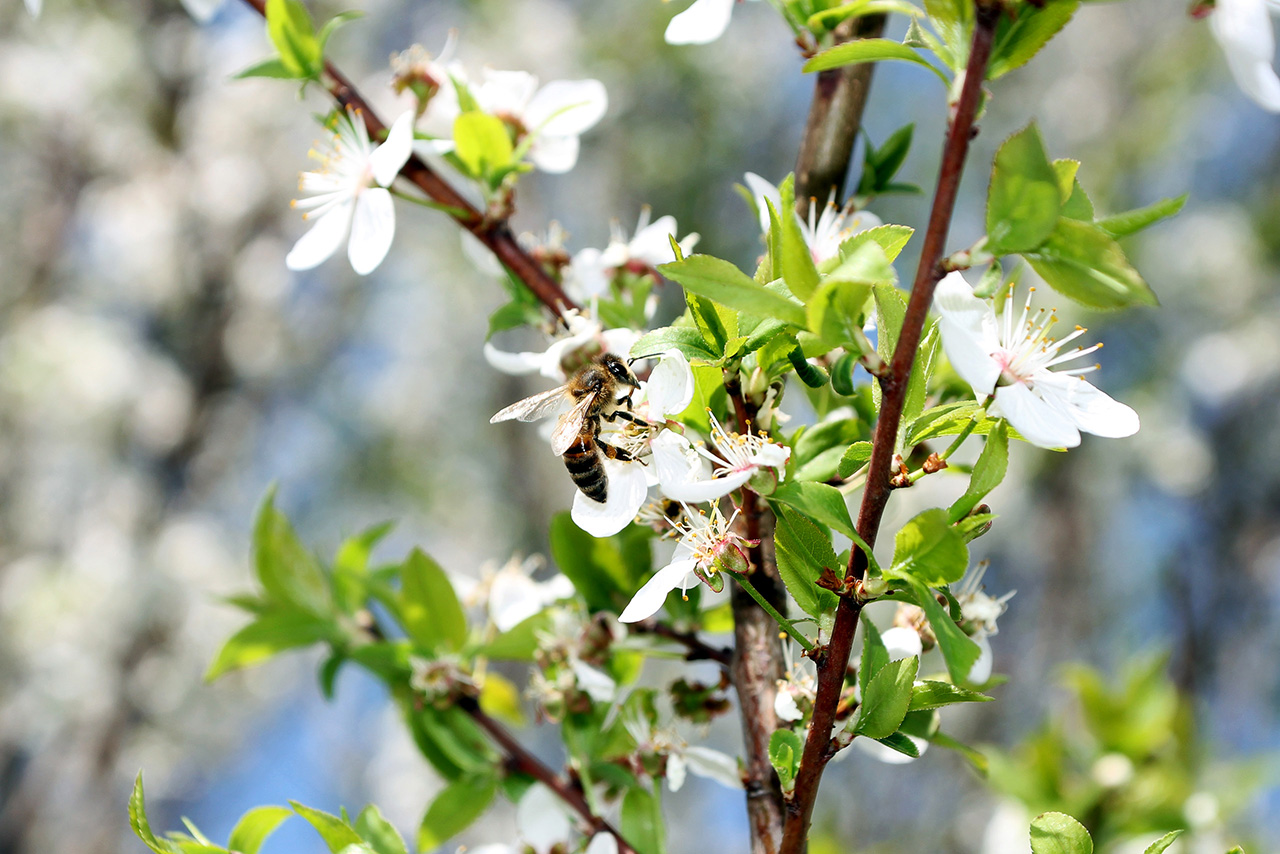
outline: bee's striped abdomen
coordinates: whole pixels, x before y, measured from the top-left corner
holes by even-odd
[[[607,477],[600,454],[595,445],[594,436],[589,431],[579,436],[563,455],[563,460],[576,486],[589,498],[601,503],[605,502],[607,495]]]

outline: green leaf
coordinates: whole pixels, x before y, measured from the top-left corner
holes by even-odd
[[[915,361],[908,379],[908,387],[905,397],[899,430],[900,438],[904,431],[900,425],[911,422],[923,411],[928,392],[929,381],[937,362],[937,358],[940,348],[940,334],[937,322],[932,322],[925,330],[918,346]]]
[[[487,178],[496,171],[511,164],[514,152],[510,135],[505,124],[498,117],[472,110],[458,116],[453,125],[454,152],[473,178]]]
[[[328,615],[331,609],[330,594],[328,582],[316,559],[302,546],[287,518],[274,507],[274,489],[266,498],[259,511],[255,524],[253,539],[254,562],[257,576],[270,598],[280,604],[292,605],[320,616]]]
[[[1030,829],[1030,841],[1033,854],[1090,854],[1093,850],[1093,843],[1087,830],[1076,819],[1059,812],[1045,812],[1032,821]]]
[[[830,348],[845,347],[856,351],[862,349],[859,345],[859,338],[862,328],[861,320],[872,289],[869,283],[846,281],[828,281],[820,286],[807,305],[808,328]]]
[[[309,79],[304,75],[296,72],[288,66],[278,57],[273,57],[254,64],[234,74],[233,79],[263,78],[280,79]]]
[[[859,669],[857,674],[860,696],[866,696],[868,682],[890,661],[888,651],[882,640],[879,630],[864,612],[861,618],[863,629],[863,644],[860,657]]]
[[[279,53],[282,64],[298,78],[318,78],[321,68],[321,50],[315,34],[313,21],[304,4],[296,0],[267,0],[264,11],[266,19],[268,36]]]
[[[896,731],[906,715],[911,700],[913,683],[918,670],[919,660],[915,655],[884,664],[867,684],[867,690],[859,709],[858,719],[854,729],[855,734],[878,739],[887,737]]]
[[[949,523],[946,511],[939,508],[932,508],[924,511],[906,523],[896,534],[893,564],[889,571],[898,576],[912,576],[926,585],[935,587],[953,583],[962,577],[968,565],[968,549],[960,536]]]
[[[665,854],[665,834],[659,797],[641,788],[634,788],[627,791],[622,803],[620,821],[620,833],[635,849],[638,854]]]
[[[801,515],[788,513],[778,508],[775,542],[778,569],[784,583],[802,610],[816,618],[833,611],[838,603],[838,597],[833,592],[817,586],[816,582],[824,567],[836,572],[841,568],[828,538],[818,526]]]
[[[713,362],[720,358],[720,353],[709,348],[703,335],[697,328],[668,326],[651,331],[640,338],[632,347],[630,352],[630,356],[643,356],[664,352],[669,349],[677,349],[689,359],[700,359]]]
[[[1064,199],[1069,197],[1076,182],[1076,178],[1080,165],[1080,161],[1072,159],[1057,159],[1051,162],[1058,180],[1060,196]]]
[[[924,7],[930,22],[944,42],[945,50],[937,51],[940,58],[953,70],[958,70],[966,64],[973,25],[973,4],[967,0],[925,0]]]
[[[841,257],[851,256],[859,247],[872,243],[879,245],[883,250],[887,260],[891,262],[897,258],[914,233],[914,229],[907,226],[886,224],[859,232],[846,240],[840,247]]]
[[[768,753],[771,764],[777,772],[783,791],[790,791],[793,786],[803,750],[803,744],[799,736],[791,729],[778,729],[773,732],[770,738]]]
[[[1040,6],[1026,3],[1019,8],[1016,16],[1004,15],[999,20],[986,79],[993,80],[1026,63],[1044,47],[1069,21],[1078,7],[1080,0],[1049,0]]]
[[[1062,208],[1062,216],[1086,222],[1094,221],[1094,208],[1091,200],[1077,179],[1073,181],[1071,189]]]
[[[1157,305],[1158,301],[1148,285],[1130,264],[1119,246],[1106,232],[1094,225],[1062,217],[1047,241],[1033,252],[1023,254],[1033,268],[1054,289],[1079,303],[1096,308],[1118,308],[1130,305]]]
[[[869,139],[865,149],[863,170],[856,193],[862,196],[872,196],[882,192],[891,184],[892,180],[904,161],[909,151],[914,130],[914,124],[908,124],[894,133],[878,148],[871,145]]]
[[[799,328],[805,327],[804,307],[782,295],[769,290],[744,274],[729,262],[712,256],[696,254],[683,260],[662,265],[658,270],[666,277],[681,284],[685,289],[726,306],[750,313],[762,318],[774,317]]]
[[[730,337],[717,309],[713,301],[686,291],[685,296],[689,311],[708,349],[713,353],[722,354]]]
[[[1181,211],[1190,195],[1184,194],[1177,197],[1164,199],[1151,205],[1106,217],[1097,220],[1094,224],[1111,237],[1116,239],[1136,233],[1163,219],[1173,216]]]
[[[250,810],[241,817],[231,832],[227,847],[241,854],[256,854],[264,840],[286,819],[294,814],[292,810],[283,806],[262,806]]]
[[[145,799],[141,772],[138,773],[128,804],[128,810],[130,825],[137,836],[156,854],[177,854],[178,850],[173,843],[156,837],[150,827],[145,810]]]
[[[213,681],[225,673],[263,662],[284,650],[308,645],[330,639],[336,635],[336,626],[330,621],[296,610],[281,610],[267,613],[238,631],[224,643],[205,675],[205,681]]]
[[[955,623],[948,612],[924,584],[914,577],[906,576],[901,579],[909,586],[904,595],[914,604],[923,609],[938,640],[938,646],[945,660],[953,682],[959,684],[967,682],[968,675],[980,654],[980,649]]]
[[[322,838],[332,854],[337,854],[349,845],[360,845],[363,841],[355,831],[347,822],[337,816],[303,805],[295,801],[290,801],[293,810],[309,822]]]
[[[465,776],[456,780],[439,792],[429,806],[420,826],[417,846],[420,851],[430,851],[440,846],[468,827],[486,811],[493,799],[498,787],[498,778],[491,773],[474,776]]]
[[[918,758],[920,754],[919,749],[907,735],[896,732],[876,740],[900,753],[914,758]]]
[[[897,287],[890,285],[877,285],[872,289],[877,311],[877,352],[885,362],[891,361],[901,329],[906,309],[907,301],[905,293]],[[877,383],[873,388],[879,388]]]
[[[466,618],[449,578],[442,568],[421,550],[415,549],[401,567],[402,583],[400,601],[401,616],[406,634],[424,650],[434,650],[442,646],[453,651],[461,648],[467,637],[467,625]]]
[[[969,514],[985,496],[1001,483],[1006,473],[1008,460],[1008,429],[1002,420],[1000,425],[993,429],[989,435],[982,451],[974,465],[969,485],[964,495],[951,506],[949,513],[949,521],[955,522]]]
[[[838,476],[842,478],[848,478],[863,466],[869,462],[873,448],[872,442],[866,441],[860,441],[852,444],[843,452],[837,471]]]
[[[967,759],[978,773],[985,777],[989,769],[989,759],[979,751],[941,732],[935,732],[929,738],[930,742],[951,750],[955,750]]]
[[[357,536],[344,541],[335,556],[332,572],[334,595],[338,609],[350,615],[363,606],[366,598],[365,584],[368,573],[368,561],[373,548],[384,538],[394,525],[391,521],[368,528]]]
[[[475,654],[493,659],[523,661],[533,661],[537,646],[537,635],[550,630],[549,617],[544,611],[527,618],[478,649]]]
[[[835,46],[819,53],[810,59],[803,67],[803,72],[812,72],[823,71],[848,65],[889,60],[902,60],[912,62],[929,69],[946,84],[950,82],[938,68],[929,62],[913,49],[896,41],[885,39],[856,39]]]
[[[323,56],[329,39],[337,29],[349,22],[362,17],[364,13],[360,11],[346,11],[336,15],[324,24],[318,33],[317,40],[320,54]]]
[[[769,496],[769,500],[781,503],[796,509],[816,520],[854,539],[857,535],[849,515],[844,496],[839,490],[830,485],[810,482],[782,484]]]
[[[930,710],[953,704],[971,702],[988,702],[995,698],[974,691],[968,690],[946,682],[925,680],[913,687],[908,711]]]
[[[1168,833],[1153,843],[1145,849],[1144,854],[1162,854],[1184,831],[1180,829]]]
[[[356,832],[366,841],[376,854],[408,854],[405,843],[399,832],[382,814],[376,805],[370,804],[363,809],[357,818],[355,825]]]
[[[1037,126],[1033,123],[1005,141],[996,154],[988,195],[987,214],[988,250],[996,256],[1035,249],[1048,239],[1058,221],[1062,205],[1057,173],[1047,157]]]
[[[774,211],[772,215],[777,217],[770,222],[780,222],[778,265],[774,269],[774,275],[782,278],[792,293],[802,301],[807,301],[818,285],[818,272],[808,244],[801,229],[799,220],[794,214],[794,175],[788,175],[779,188],[782,210]],[[765,204],[773,205],[767,199]]]

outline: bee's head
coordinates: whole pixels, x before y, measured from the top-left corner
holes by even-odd
[[[599,363],[617,382],[638,388],[639,384],[637,378],[623,359],[612,353],[604,353],[599,358]]]

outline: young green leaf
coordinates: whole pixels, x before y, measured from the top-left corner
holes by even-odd
[[[771,764],[777,772],[783,791],[790,791],[793,787],[803,749],[803,743],[797,734],[789,729],[780,729],[773,732],[770,738],[768,753]]]
[[[1033,854],[1092,854],[1093,844],[1088,831],[1074,818],[1059,812],[1045,812],[1032,821],[1030,829],[1030,841]]]
[[[254,64],[234,74],[232,79],[266,78],[275,79],[299,79],[300,75],[278,57],[273,57]]]
[[[912,656],[884,664],[868,682],[854,729],[855,734],[878,739],[886,737],[894,733],[902,722],[909,708],[914,680],[918,671],[919,657]]]
[[[988,702],[995,698],[974,691],[968,690],[946,682],[925,680],[917,684],[913,687],[908,711],[930,710],[957,703],[976,702]]]
[[[807,482],[805,483],[788,483],[780,485],[769,497],[771,501],[778,502],[794,508],[823,524],[827,525],[852,539],[857,537],[850,518],[844,496],[839,490],[831,485]]]
[[[873,448],[872,443],[868,441],[860,441],[852,444],[843,452],[837,471],[838,476],[846,479],[869,462]]]
[[[896,732],[876,740],[898,752],[913,758],[918,758],[920,754],[919,749],[913,741],[903,733]]]
[[[329,39],[339,28],[352,21],[363,17],[363,11],[347,11],[339,13],[325,23],[320,29],[317,38],[319,53],[323,57]]]
[[[1188,198],[1188,193],[1177,197],[1164,199],[1151,205],[1106,217],[1096,220],[1095,225],[1112,237],[1116,239],[1136,233],[1163,219],[1173,216],[1180,212]]]
[[[240,854],[256,854],[264,841],[284,820],[295,814],[290,808],[281,806],[261,806],[250,810],[243,815],[232,830],[228,842],[227,848]]]
[[[268,36],[279,53],[282,64],[297,78],[313,79],[319,76],[322,66],[321,51],[312,19],[304,4],[298,0],[267,0],[264,10],[266,19]]]
[[[913,420],[923,411],[928,392],[929,383],[933,371],[937,364],[937,357],[940,350],[940,334],[937,322],[931,322],[925,330],[918,346],[915,363],[909,377],[907,391],[904,400],[901,425]],[[903,431],[900,425],[899,433],[900,437]]]
[[[724,353],[726,344],[730,337],[717,309],[713,302],[696,294],[686,291],[685,295],[689,312],[709,351],[718,354]]]
[[[213,681],[225,673],[263,662],[284,650],[308,645],[333,638],[338,634],[334,622],[295,609],[268,612],[238,631],[226,641],[205,674],[205,681]]]
[[[797,377],[806,385],[812,388],[822,388],[827,384],[829,377],[825,370],[820,367],[809,362],[805,357],[803,350],[797,341],[787,353],[787,357],[796,373]]]
[[[442,568],[422,551],[415,549],[401,567],[402,586],[400,601],[400,608],[405,631],[414,642],[424,649],[433,650],[442,646],[451,650],[458,650],[465,643],[467,635],[467,621],[451,582]]]
[[[300,542],[287,518],[274,505],[274,491],[268,495],[260,509],[255,524],[253,539],[254,564],[257,576],[270,598],[281,605],[291,605],[319,616],[329,615],[331,608],[331,597],[328,581],[319,564]]]
[[[683,260],[662,265],[658,270],[666,277],[680,284],[687,290],[721,304],[764,318],[773,317],[797,327],[804,328],[806,319],[803,306],[780,294],[766,288],[744,274],[729,262],[712,256],[695,254]]]
[[[863,317],[872,288],[871,283],[836,280],[824,282],[811,297],[807,306],[808,328],[830,347],[846,347],[856,351],[861,349],[860,344]]]
[[[967,61],[974,19],[973,4],[967,0],[925,0],[924,7],[931,24],[944,42],[945,51],[935,51],[948,67],[957,71],[964,67]]]
[[[661,812],[661,805],[658,795],[641,788],[633,788],[628,791],[623,799],[620,818],[622,836],[633,846],[638,854],[665,854],[665,827]]]
[[[994,256],[1029,251],[1041,245],[1052,233],[1060,215],[1062,201],[1057,174],[1046,153],[1037,126],[1033,123],[1004,141],[996,155],[988,194],[987,215],[988,249]]]
[[[1027,3],[1020,7],[1016,16],[1008,15],[1001,17],[997,29],[986,79],[993,80],[1026,63],[1034,56],[1064,27],[1079,6],[1079,0],[1049,0],[1041,4]]]
[[[701,359],[707,361],[714,361],[720,359],[720,352],[715,352],[707,345],[704,335],[696,328],[684,326],[669,326],[653,330],[641,337],[631,348],[630,356],[642,356],[665,352],[669,349],[677,349],[689,359]]]
[[[943,656],[953,683],[966,683],[968,675],[980,654],[980,649],[955,623],[927,586],[912,576],[905,576],[901,578],[907,585],[906,598],[923,610],[938,640],[938,646]]]
[[[910,47],[889,39],[875,38],[877,39],[857,39],[840,44],[819,53],[805,63],[803,71],[808,73],[828,70],[848,65],[889,60],[902,60],[912,62],[929,69],[946,84],[950,83],[945,74]]]
[[[360,845],[363,841],[347,821],[337,816],[304,805],[295,801],[290,801],[290,805],[296,813],[308,821],[323,839],[332,854],[337,854],[349,845]]]
[[[490,178],[495,172],[511,164],[514,152],[510,135],[505,124],[497,117],[477,111],[463,112],[454,122],[453,137],[455,144],[455,153],[473,178],[482,179]]]
[[[856,193],[861,196],[872,196],[882,192],[891,185],[893,178],[905,160],[910,148],[915,124],[908,124],[894,133],[878,148],[870,143],[869,138],[865,149],[863,170]]]
[[[914,229],[903,225],[886,224],[859,232],[846,240],[840,247],[840,254],[842,258],[850,257],[859,247],[872,243],[879,245],[883,250],[887,261],[891,262],[897,258],[914,233]]]
[[[949,523],[946,511],[939,508],[932,508],[922,512],[905,524],[896,534],[893,564],[888,571],[896,576],[912,576],[928,586],[941,586],[960,580],[968,566],[968,549],[960,536]]]
[[[1181,830],[1173,830],[1154,842],[1144,850],[1144,854],[1161,854],[1185,831]]]
[[[1148,285],[1130,264],[1119,245],[1102,229],[1094,225],[1063,217],[1049,238],[1032,252],[1023,253],[1027,260],[1040,276],[1058,292],[1084,305],[1099,308],[1117,308],[1133,305],[1156,305],[1158,301]]]
[[[1004,420],[989,433],[983,449],[974,465],[969,485],[964,495],[953,504],[949,511],[949,521],[954,523],[970,513],[984,497],[1000,484],[1006,474],[1008,459],[1008,431]]]
[[[802,301],[807,301],[818,285],[818,272],[809,247],[796,216],[792,213],[794,209],[794,175],[788,175],[780,187],[781,210],[772,210],[772,201],[766,200],[771,210],[771,222],[779,223],[780,233],[777,237],[771,236],[771,241],[778,244],[777,264],[774,268],[774,276],[780,276],[794,295]]]
[[[460,777],[438,793],[429,806],[419,828],[418,847],[419,851],[430,851],[440,846],[467,828],[487,810],[497,790],[498,778],[491,773]]]
[[[130,826],[141,841],[156,854],[180,854],[178,847],[169,841],[156,837],[150,827],[145,810],[145,800],[141,772],[138,773],[128,804],[128,811]]]
[[[828,538],[817,525],[797,513],[790,513],[779,508],[775,541],[778,569],[784,583],[802,610],[816,618],[833,611],[839,601],[835,593],[818,586],[816,582],[824,567],[835,572],[840,568],[834,551]]]
[[[863,643],[857,677],[860,695],[866,697],[868,683],[889,661],[889,654],[878,629],[864,612],[861,617],[861,622],[863,629]]]

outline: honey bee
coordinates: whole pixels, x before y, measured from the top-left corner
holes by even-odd
[[[603,420],[613,421],[619,418],[636,423],[644,423],[630,412],[630,392],[622,401],[627,409],[617,408],[617,394],[623,386],[639,388],[638,380],[625,361],[614,353],[603,353],[582,367],[562,386],[524,399],[501,410],[490,419],[490,424],[508,420],[532,421],[563,412],[551,436],[552,452],[561,456],[576,486],[590,499],[603,504],[607,500],[608,480],[600,454],[611,459],[629,461],[634,457],[623,449],[598,440]]]

